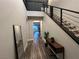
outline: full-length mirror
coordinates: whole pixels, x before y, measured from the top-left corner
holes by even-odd
[[[24,52],[23,41],[22,37],[21,26],[17,25],[13,25],[13,29],[14,39],[15,49],[16,59],[25,59]]]

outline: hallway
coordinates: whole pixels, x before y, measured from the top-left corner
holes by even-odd
[[[47,48],[49,47],[45,47],[45,46],[42,40],[40,40],[38,45],[34,45],[33,41],[29,41],[28,44],[25,54],[26,55],[26,59],[56,59],[56,58],[52,52]]]

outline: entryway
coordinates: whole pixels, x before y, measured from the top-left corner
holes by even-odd
[[[36,43],[37,44],[40,38],[40,22],[38,21],[34,21],[32,26],[33,30],[34,43]]]

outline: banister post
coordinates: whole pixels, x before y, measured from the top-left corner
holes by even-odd
[[[62,19],[63,14],[62,11],[64,10],[60,9],[60,17],[61,25],[62,27],[62,23],[63,17]]]
[[[53,20],[53,6],[50,6],[50,16]]]

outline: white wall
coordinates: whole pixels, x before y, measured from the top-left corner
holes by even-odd
[[[26,29],[27,33],[27,37],[28,41],[31,40],[33,40],[33,32],[32,25],[33,21],[32,20],[28,20],[28,18],[26,23],[27,25],[27,31]]]
[[[0,59],[15,59],[14,56],[15,58],[14,51],[14,41],[13,34],[13,30],[12,25],[14,24],[23,26],[22,27],[22,32],[23,36],[24,48],[26,45],[26,10],[23,4],[22,0],[0,0]]]
[[[78,59],[79,57],[79,45],[70,37],[60,28],[57,24],[53,21],[52,20],[50,17],[45,14],[44,20],[43,23],[43,30],[42,28],[43,32],[45,31],[49,31],[50,35],[50,37],[54,37],[57,42],[64,46],[65,50],[65,59]]]

